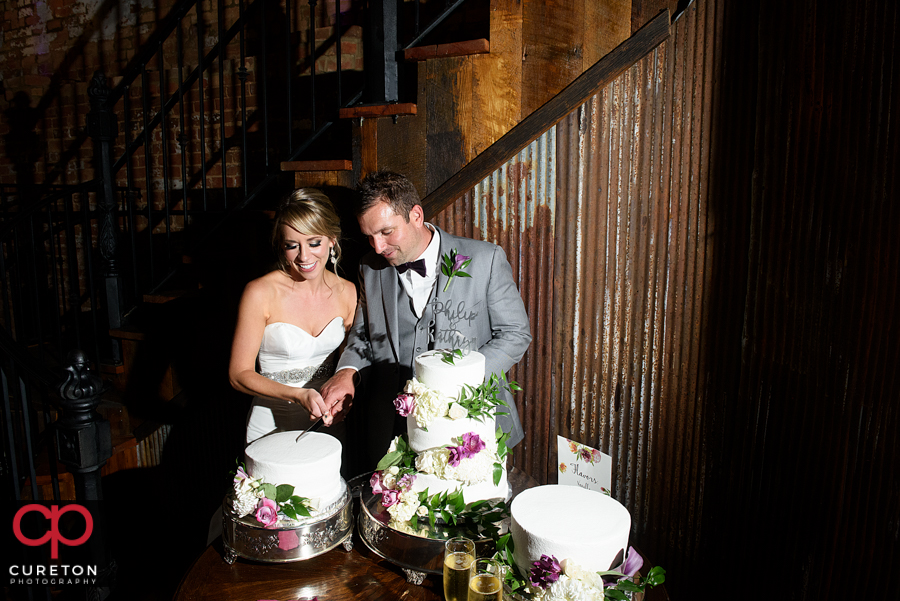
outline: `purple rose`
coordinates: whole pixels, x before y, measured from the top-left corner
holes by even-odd
[[[640,554],[637,553],[633,547],[629,547],[627,556],[620,571],[627,577],[633,577],[643,565],[643,559]]]
[[[469,260],[472,257],[456,254],[453,267],[453,272],[460,270],[464,262]]]
[[[382,505],[387,508],[399,502],[399,498],[400,494],[399,491],[391,489],[384,489],[382,495]]]
[[[449,451],[450,453],[448,462],[451,467],[457,467],[462,459],[466,457],[465,450],[461,447],[449,447]]]
[[[482,440],[479,435],[473,432],[463,434],[462,439],[462,446],[468,454],[465,456],[470,457],[478,453],[485,448],[485,444]]]
[[[539,561],[533,562],[533,566],[530,571],[529,581],[535,588],[545,589],[558,580],[562,571],[558,561],[554,556],[550,556],[543,554]]]
[[[415,411],[415,396],[411,394],[402,393],[394,399],[393,403],[398,414],[403,417],[406,417]]]
[[[411,489],[416,478],[416,474],[407,474],[401,477],[397,484],[398,489],[403,492],[407,492]]]
[[[255,515],[255,518],[267,528],[274,528],[278,520],[277,515],[277,504],[270,499],[264,497],[260,499]]]
[[[385,489],[382,485],[381,476],[381,472],[377,471],[373,473],[373,474],[370,480],[370,483],[373,493],[376,494],[382,493]]]

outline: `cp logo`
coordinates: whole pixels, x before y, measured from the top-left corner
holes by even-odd
[[[69,546],[78,546],[87,541],[93,531],[93,520],[91,514],[85,507],[75,504],[65,506],[61,509],[56,505],[52,505],[50,509],[42,505],[36,504],[24,505],[15,515],[13,522],[13,530],[16,537],[20,542],[28,546],[37,546],[45,544],[49,540],[51,544],[51,559],[58,559],[58,546],[59,542]],[[24,515],[32,511],[36,511],[51,521],[50,530],[38,539],[30,539],[24,536],[21,530],[21,521]],[[70,511],[75,511],[83,516],[86,522],[85,531],[81,536],[73,540],[63,537],[59,531],[58,524],[60,516]]]

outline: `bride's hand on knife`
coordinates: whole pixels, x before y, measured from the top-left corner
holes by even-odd
[[[322,417],[324,425],[330,426],[333,418],[329,406],[325,401],[320,393],[313,389],[299,389],[299,398],[294,401],[300,404],[309,411],[311,420],[314,421]]]

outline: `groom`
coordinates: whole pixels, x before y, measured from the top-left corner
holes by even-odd
[[[357,407],[364,429],[360,442],[364,456],[362,468],[373,469],[394,436],[405,432],[405,418],[398,417],[392,401],[413,376],[414,357],[428,350],[466,346],[485,355],[487,374],[504,374],[521,359],[532,340],[528,318],[503,249],[487,242],[453,236],[424,221],[424,212],[414,185],[404,176],[389,172],[378,172],[368,175],[360,184],[356,213],[361,230],[375,251],[362,258],[359,277],[360,304],[336,373],[323,387],[320,394],[335,415],[352,400],[361,377],[366,389]],[[497,424],[510,434],[509,448],[521,441],[524,435],[516,408],[509,391],[502,391],[510,411],[497,415]],[[440,271],[445,258],[454,254],[472,259],[462,270],[471,277],[458,275],[450,278]]]

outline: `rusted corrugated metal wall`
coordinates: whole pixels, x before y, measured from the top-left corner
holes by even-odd
[[[526,433],[526,440],[514,449],[514,464],[542,481],[546,481],[547,449],[555,444],[549,425],[552,421],[552,337],[553,323],[556,168],[556,128],[552,128],[489,176],[465,197],[438,215],[435,220],[440,227],[457,234],[487,240],[502,246],[506,250],[530,319],[533,338],[532,344],[522,361],[511,370],[509,377],[524,388],[516,397],[520,416]]]
[[[704,448],[706,354],[704,350],[714,216],[710,208],[708,164],[712,125],[712,52],[706,52],[715,34],[715,4],[701,3],[671,26],[669,39],[559,124],[557,223],[556,315],[570,317],[555,324],[555,425],[560,434],[601,449],[613,457],[613,495],[632,511],[635,540],[677,574],[682,563],[696,556],[702,530],[700,523],[707,459]]]
[[[766,591],[786,599],[900,598],[899,580],[892,576],[900,547],[900,479],[896,475],[900,446],[900,342],[895,314],[900,303],[900,218],[896,206],[898,138],[892,127],[900,117],[900,71],[896,63],[900,7],[886,0],[852,3],[825,12],[815,3],[732,3],[722,0],[691,3],[671,26],[669,39],[441,215],[438,222],[452,231],[501,243],[511,257],[536,338],[514,375],[525,389],[518,399],[528,435],[514,457],[515,465],[545,482],[555,481],[555,433],[599,448],[614,458],[614,495],[633,512],[633,541],[669,571],[668,588],[674,598],[752,598]],[[553,139],[557,151],[542,150],[543,140]]]

